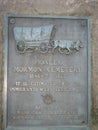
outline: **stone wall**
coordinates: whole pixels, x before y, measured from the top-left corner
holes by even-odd
[[[2,129],[2,99],[3,81],[3,72],[4,60],[3,62],[4,52],[4,14],[8,13],[19,14],[38,14],[59,15],[63,15],[68,16],[66,15],[75,16],[90,16],[91,18],[91,39],[92,49],[91,53],[92,57],[92,95],[92,130],[97,130],[98,128],[97,123],[98,125],[98,58],[98,42],[97,44],[98,38],[98,0],[0,0],[0,130]]]

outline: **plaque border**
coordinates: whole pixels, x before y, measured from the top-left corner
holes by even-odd
[[[53,130],[90,130],[91,122],[91,103],[92,105],[91,100],[91,48],[90,31],[90,17],[88,16],[66,16],[50,15],[36,15],[28,14],[30,15],[26,14],[5,14],[4,17],[5,21],[4,34],[4,77],[3,94],[3,108],[2,106],[3,110],[3,130],[28,130],[26,129],[31,130],[50,130],[48,129]],[[88,109],[87,114],[87,125],[82,126],[80,125],[73,125],[69,126],[71,125],[61,126],[47,126],[43,127],[45,126],[28,127],[27,126],[25,127],[11,127],[7,126],[7,103],[8,105],[7,98],[7,78],[8,56],[8,29],[9,23],[8,25],[9,18],[16,18],[14,17],[19,18],[48,18],[46,19],[50,18],[67,19],[81,19],[79,20],[83,19],[87,20],[88,30],[87,29],[88,35],[88,40],[87,38],[88,43],[87,48],[88,46],[87,53],[87,68],[88,66],[87,72],[88,78],[87,76],[88,82],[87,81],[88,85],[88,91],[87,96],[89,98],[87,98],[88,103],[87,107],[88,105],[87,111]]]

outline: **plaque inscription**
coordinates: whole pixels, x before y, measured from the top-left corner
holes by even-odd
[[[5,43],[5,71],[4,94],[5,94],[4,101],[4,130],[13,130],[11,129],[20,130],[29,128],[30,130],[34,128],[38,129],[43,127],[47,130],[50,126],[52,130],[57,128],[68,130],[66,129],[74,130],[74,126],[78,130],[88,130],[89,126],[90,106],[90,100],[89,102],[90,92],[89,74],[88,72],[90,67],[89,60],[90,60],[89,55],[89,21],[87,17],[82,18],[74,17],[55,17],[29,16],[31,17],[25,16],[17,17],[19,16],[7,15],[7,29],[6,33],[8,38]]]

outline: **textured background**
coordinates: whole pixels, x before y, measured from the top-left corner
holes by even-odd
[[[97,44],[98,38],[98,0],[0,0],[0,130],[2,129],[2,99],[3,81],[3,68],[4,64],[3,60],[4,54],[3,55],[4,41],[4,14],[8,13],[19,14],[45,14],[60,15],[81,16],[90,16],[91,18],[91,34],[92,52],[92,82],[91,80],[92,84],[92,130],[98,130],[98,90],[98,51],[98,42]]]

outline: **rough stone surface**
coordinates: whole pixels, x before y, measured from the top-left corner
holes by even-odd
[[[62,15],[81,16],[90,16],[91,18],[91,40],[92,46],[91,50],[92,54],[92,130],[97,130],[98,128],[98,124],[97,126],[98,120],[98,42],[97,44],[98,40],[98,0],[0,0],[0,130],[1,130],[2,126],[2,109],[1,104],[2,106],[2,99],[1,101],[2,96],[3,84],[3,61],[4,57],[3,53],[4,43],[4,16],[6,13],[23,14],[43,14]]]

